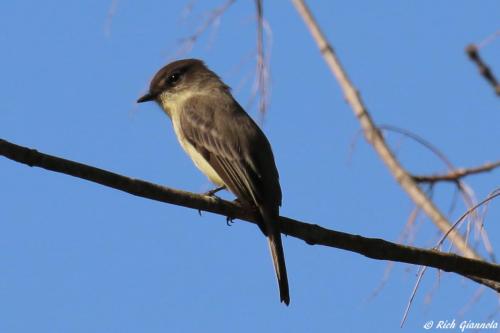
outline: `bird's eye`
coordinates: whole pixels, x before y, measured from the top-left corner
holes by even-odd
[[[172,73],[167,79],[168,84],[173,85],[174,85],[179,81],[180,77],[180,73],[176,72],[174,73]]]

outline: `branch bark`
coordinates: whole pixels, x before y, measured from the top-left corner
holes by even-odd
[[[492,86],[497,96],[500,96],[500,84],[497,80],[490,68],[482,59],[479,54],[478,48],[475,44],[471,44],[466,47],[466,52],[472,62],[475,63],[481,76],[483,76],[488,83]]]
[[[451,228],[451,224],[431,200],[422,190],[413,178],[399,162],[387,144],[379,129],[375,124],[365,105],[359,93],[349,78],[334,50],[321,30],[309,9],[303,0],[292,0],[298,13],[303,19],[329,68],[337,80],[344,93],[346,100],[351,107],[363,130],[366,139],[371,144],[382,160],[386,165],[395,179],[407,193],[417,206],[421,208],[443,233],[447,233]],[[471,249],[459,232],[454,229],[449,234],[449,239],[460,252],[465,256],[471,258],[480,259],[480,256]]]
[[[327,229],[320,226],[303,222],[285,217],[280,217],[281,233],[303,240],[309,245],[321,245],[345,250],[358,253],[370,258],[380,260],[388,260],[428,266],[462,275],[500,292],[500,265],[447,253],[396,244],[380,239],[364,237]],[[0,154],[12,160],[34,167],[39,167],[94,182],[138,196],[162,202],[210,212],[232,218],[236,218],[256,224],[257,219],[256,213],[237,204],[217,198],[169,188],[137,179],[127,177],[108,171],[80,163],[46,154],[0,139]]]
[[[413,175],[412,177],[416,182],[421,183],[434,183],[442,181],[449,182],[456,182],[462,178],[467,176],[486,172],[490,172],[496,168],[500,167],[500,161],[490,163],[486,163],[480,166],[468,168],[464,168],[456,169],[450,172],[445,174],[425,175]]]

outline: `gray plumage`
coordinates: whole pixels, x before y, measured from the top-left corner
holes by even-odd
[[[282,196],[279,180],[279,176],[270,144],[262,131],[231,95],[229,87],[224,84],[216,74],[208,69],[199,59],[187,59],[174,62],[162,68],[152,80],[149,93],[140,98],[138,102],[156,100],[172,120],[174,128],[180,143],[198,168],[208,176],[210,180],[220,186],[224,186],[236,196],[243,205],[257,207],[261,217],[259,227],[268,239],[280,290],[281,301],[289,305],[289,290],[284,256],[278,222],[279,212]]]

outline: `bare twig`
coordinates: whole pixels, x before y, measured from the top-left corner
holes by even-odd
[[[118,0],[111,0],[111,3],[108,11],[104,29],[105,34],[108,38],[111,34],[111,29],[113,18],[116,12],[118,5]]]
[[[400,324],[400,327],[404,327],[403,326],[406,320],[412,303],[424,274],[427,268],[428,267],[422,266],[419,269],[416,282],[411,294],[404,312],[403,317]]]
[[[464,177],[477,174],[488,172],[500,167],[500,160],[495,162],[486,163],[480,166],[468,168],[463,168],[455,169],[448,173],[443,174],[427,175],[414,175],[412,176],[415,181],[419,183],[434,183],[442,181],[449,182],[455,182]]]
[[[406,320],[406,319],[413,300],[419,285],[424,274],[427,268],[426,266],[420,266],[418,277],[404,313],[403,318],[401,324],[401,328]],[[495,190],[485,199],[475,206],[465,212],[454,224],[451,228],[454,228],[468,215],[479,207],[488,203],[496,197],[500,196],[500,188]],[[440,247],[446,238],[449,233],[450,232],[446,232],[435,247],[436,249]]]
[[[455,168],[453,164],[444,153],[433,144],[421,136],[409,130],[392,125],[386,124],[378,124],[378,129],[385,131],[389,131],[393,132],[398,133],[409,138],[410,138],[423,146],[429,150],[434,154],[446,165],[449,170],[454,170]]]
[[[186,37],[181,39],[181,45],[177,53],[177,57],[185,54],[192,50],[193,47],[197,41],[209,27],[214,26],[222,16],[228,9],[236,0],[228,0],[222,5],[212,10],[207,17],[196,29],[192,34]]]
[[[479,54],[478,48],[475,44],[471,44],[466,47],[466,52],[468,55],[470,60],[475,63],[477,67],[479,72],[485,79],[494,89],[495,93],[500,97],[500,85],[490,68],[482,59]]]
[[[256,83],[260,98],[259,101],[259,111],[262,117],[265,114],[267,106],[267,89],[266,87],[268,70],[266,61],[264,45],[264,38],[263,29],[264,21],[262,0],[255,0],[257,16],[257,67],[256,74],[257,76]]]
[[[408,218],[403,231],[401,233],[397,241],[398,244],[404,244],[411,245],[412,243],[410,236],[414,234],[410,230],[413,229],[419,213],[420,209],[416,206],[411,212]],[[384,271],[383,276],[378,286],[374,290],[368,299],[369,300],[375,298],[384,287],[389,280],[390,275],[394,266],[394,262],[393,261],[387,263]]]
[[[443,152],[430,142],[413,132],[406,129],[401,128],[391,125],[383,124],[378,126],[379,129],[389,131],[395,132],[410,138],[423,146],[429,150],[439,158],[447,167],[450,172],[457,170],[453,164]],[[465,203],[469,208],[473,206],[476,201],[470,189],[461,179],[457,179],[455,182],[459,190],[463,197]]]
[[[423,146],[429,150],[441,160],[445,164],[451,174],[457,170],[453,164],[442,151],[433,144],[415,133],[405,129],[390,125],[384,125],[379,125],[379,129],[394,132],[410,138]],[[475,205],[477,201],[471,188],[460,177],[453,181],[458,189],[463,199],[466,206],[470,209]],[[483,239],[483,244],[491,258],[494,257],[487,234],[483,229],[480,233]],[[471,221],[473,222],[476,228],[481,225],[481,216],[473,212]],[[468,238],[470,235],[470,223],[468,223],[465,235],[466,242],[468,243]],[[427,182],[428,184],[433,185],[438,182]],[[417,182],[421,184],[426,182],[419,182],[414,178]]]
[[[197,1],[195,0],[190,0],[184,7],[181,12],[180,19],[180,24],[183,24],[186,19],[190,16],[193,11]]]
[[[269,104],[270,94],[270,87],[269,83],[270,79],[270,64],[271,34],[271,30],[264,17],[263,6],[262,0],[255,0],[256,9],[257,35],[257,39],[256,44],[257,46],[255,79],[250,104],[254,98],[258,97],[259,123],[264,123],[265,115]],[[266,39],[267,43],[263,43]]]
[[[363,102],[359,93],[349,79],[333,49],[320,29],[312,14],[303,0],[293,0],[295,7],[309,29],[324,59],[340,85],[344,93],[346,99],[360,123],[366,139],[374,148],[389,169],[396,180],[412,199],[438,227],[443,233],[449,231],[451,226],[449,222],[436,206],[425,194],[407,171],[402,166],[391,151],[367,110]],[[472,258],[481,258],[467,244],[461,235],[453,228],[449,235],[449,239],[458,249],[462,253],[466,256]]]
[[[410,297],[401,322],[401,328],[405,322],[410,308],[417,290],[420,283],[427,268],[426,266],[420,266],[419,273],[415,285]],[[493,191],[486,199],[482,201],[478,204],[465,212],[455,223],[451,228],[454,228],[468,215],[479,207],[488,203],[496,197],[500,195],[500,188]],[[445,233],[438,243],[435,248],[439,248],[442,244],[446,238],[449,232]]]
[[[500,37],[500,30],[497,30],[497,31],[490,35],[480,42],[476,44],[478,49],[480,49],[487,46],[487,45],[491,43],[496,39]]]
[[[484,245],[485,249],[489,255],[489,261],[494,262],[496,262],[496,256],[494,252],[493,246],[490,240],[484,227],[484,220],[486,216],[488,210],[489,204],[491,201],[486,202],[482,207],[482,211],[480,215],[481,217],[481,221],[475,225],[477,230],[477,234],[481,237],[483,245]]]
[[[327,229],[317,225],[309,224],[285,217],[280,217],[280,225],[282,233],[301,239],[311,245],[322,245],[352,251],[376,260],[390,260],[434,267],[446,271],[454,272],[486,285],[500,292],[500,266],[480,260],[462,257],[455,254],[449,254],[434,250],[427,250],[414,247],[395,244],[381,239],[367,238]],[[168,188],[144,181],[127,177],[101,169],[72,161],[41,153],[35,150],[20,146],[0,139],[0,155],[23,164],[40,167],[49,170],[62,173],[97,183],[138,196],[176,205],[209,212],[254,223],[258,220],[258,215],[253,210],[244,208],[237,204],[217,198]]]
[[[457,315],[459,318],[463,318],[466,313],[478,302],[484,293],[486,289],[482,286],[479,286],[467,303],[458,311]]]
[[[488,197],[469,209],[451,226],[449,230],[445,233],[437,244],[436,247],[440,247],[443,243],[444,241],[449,235],[465,218],[479,207],[487,203],[497,197],[500,196],[500,188],[498,188],[493,191]]]

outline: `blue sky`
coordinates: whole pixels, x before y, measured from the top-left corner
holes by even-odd
[[[292,301],[289,309],[280,303],[265,239],[255,226],[237,221],[229,228],[222,217],[139,198],[78,179],[25,166],[0,157],[0,332],[226,332],[285,331],[289,332],[396,331],[415,282],[416,267],[396,263],[384,288],[372,299],[388,264],[336,249],[310,246],[292,237],[284,238]],[[174,188],[202,192],[212,187],[179,147],[167,118],[156,105],[136,105],[135,100],[145,91],[153,74],[176,55],[180,39],[193,33],[210,10],[224,1],[197,2],[188,16],[185,1],[118,1],[110,26],[107,17],[112,1],[48,1],[4,1],[0,3],[0,73],[0,137],[41,151]],[[459,167],[473,166],[500,158],[499,101],[463,52],[467,43],[478,42],[498,30],[499,1],[457,1],[344,1],[316,2],[310,6],[335,48],[377,123],[395,125],[415,132],[438,146]],[[284,195],[281,214],[341,231],[398,241],[413,205],[368,144],[362,138],[351,148],[359,126],[299,16],[289,1],[267,1],[263,10],[272,30],[271,81],[271,104],[263,127],[274,149]],[[209,29],[186,56],[201,58],[230,85],[237,99],[256,118],[256,107],[249,107],[255,58],[255,10],[253,1],[238,1],[226,12],[216,30]],[[459,276],[427,271],[403,331],[420,332],[427,320],[487,321],[490,315],[500,322],[496,295]],[[402,163],[415,173],[440,172],[447,170],[432,154],[410,140],[391,133],[387,137]],[[432,248],[440,234],[426,216],[419,216],[412,244]],[[450,214],[454,186],[442,184],[434,189],[434,199],[453,221],[466,209],[460,201]],[[500,184],[498,171],[466,179],[480,200]],[[491,203],[484,224],[494,248],[500,247],[500,203]],[[500,38],[480,51],[484,58],[500,76]]]

